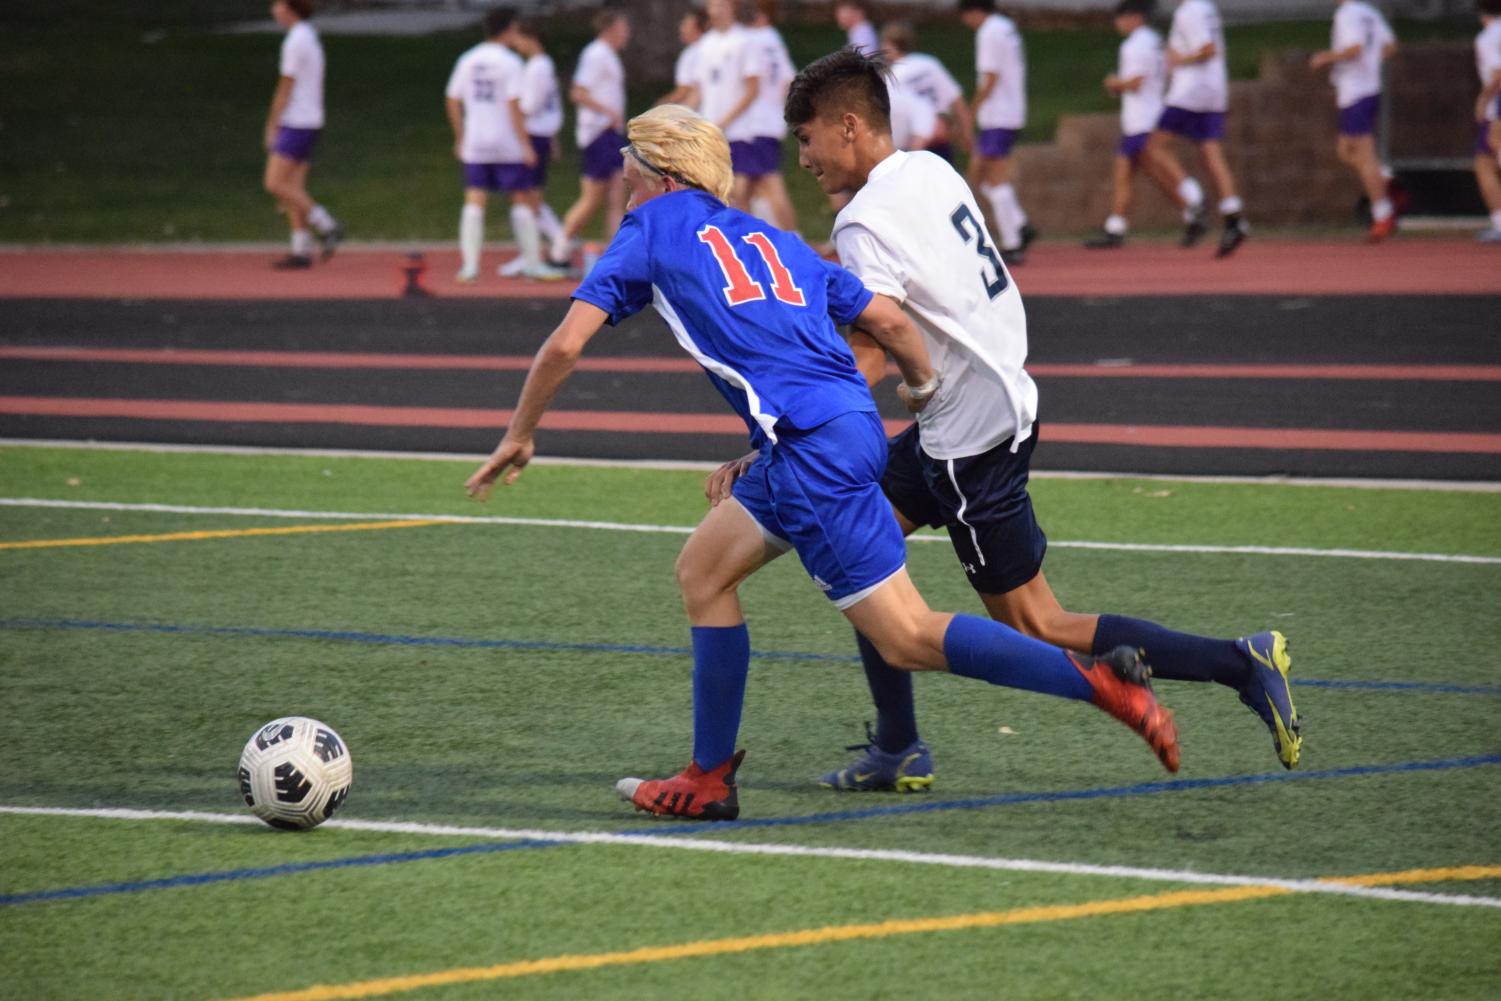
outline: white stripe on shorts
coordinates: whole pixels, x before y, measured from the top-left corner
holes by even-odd
[[[946,460],[946,466],[950,480],[960,501],[960,505],[956,515],[957,519],[969,529],[980,566],[985,566],[986,562],[980,546],[976,530],[964,517],[967,506],[967,500],[957,482],[953,459]]]

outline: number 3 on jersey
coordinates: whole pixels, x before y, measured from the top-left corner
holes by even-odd
[[[710,248],[725,278],[723,290],[727,302],[731,307],[766,299],[763,284],[753,279],[737,255],[727,236],[716,226],[709,225],[697,232],[698,239]],[[759,253],[771,276],[773,296],[780,301],[800,308],[806,305],[806,299],[801,289],[797,287],[788,269],[783,263],[775,246],[765,232],[752,232],[740,238]]]
[[[966,244],[973,238],[977,243],[976,253],[990,263],[992,274],[988,276],[983,265],[979,273],[989,298],[993,299],[1005,291],[1009,284],[1007,274],[993,247],[988,242],[983,227],[976,219],[968,205],[962,203],[951,214],[950,218],[954,227]]]

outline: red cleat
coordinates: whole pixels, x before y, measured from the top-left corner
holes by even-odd
[[[1396,231],[1396,215],[1394,214],[1385,219],[1373,222],[1368,230],[1367,241],[1372,244],[1381,242],[1393,235]]]
[[[1180,758],[1177,732],[1172,713],[1157,702],[1149,684],[1151,670],[1131,647],[1121,646],[1098,658],[1088,660],[1072,651],[1067,654],[1094,690],[1093,703],[1140,734],[1152,748],[1165,768],[1174,774],[1179,770]]]
[[[622,798],[631,802],[637,810],[659,815],[680,817],[693,820],[716,821],[736,820],[739,812],[736,780],[736,772],[746,753],[740,749],[728,761],[707,772],[694,763],[674,777],[656,780],[625,778],[616,783],[616,791]]]

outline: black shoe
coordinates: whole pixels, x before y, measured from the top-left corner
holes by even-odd
[[[345,231],[342,224],[335,222],[331,228],[319,236],[321,247],[320,259],[325,262],[333,256],[338,246],[345,237]]]
[[[299,270],[312,268],[313,263],[312,259],[306,255],[289,255],[273,262],[270,267],[277,270]]]
[[[1088,249],[1113,249],[1121,247],[1125,241],[1124,235],[1117,234],[1102,230],[1102,231],[1086,240],[1084,246]]]
[[[1195,246],[1208,230],[1204,220],[1204,212],[1202,206],[1191,210],[1191,216],[1186,223],[1180,246],[1184,248],[1189,248]]]
[[[1001,257],[1006,266],[1012,268],[1024,265],[1025,261],[1025,251],[1024,247],[1019,246],[1010,250],[1003,249],[1001,252]]]
[[[1224,258],[1233,253],[1249,234],[1249,226],[1237,215],[1226,217],[1225,224],[1215,256],[1218,260]]]
[[[1020,233],[1020,249],[1024,251],[1038,238],[1039,234],[1038,230],[1028,222],[1022,226]]]

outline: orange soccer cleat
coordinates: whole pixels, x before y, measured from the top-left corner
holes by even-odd
[[[1150,669],[1130,647],[1120,646],[1100,657],[1089,659],[1074,653],[1067,654],[1093,689],[1093,703],[1139,733],[1152,748],[1165,768],[1174,774],[1179,770],[1180,758],[1177,732],[1172,713],[1157,702],[1150,686]]]
[[[626,777],[618,781],[615,788],[621,798],[631,802],[637,810],[659,815],[676,816],[691,820],[728,821],[737,819],[739,811],[736,780],[736,772],[746,752],[742,749],[718,767],[707,771],[692,762],[685,770],[670,778],[653,780]]]

